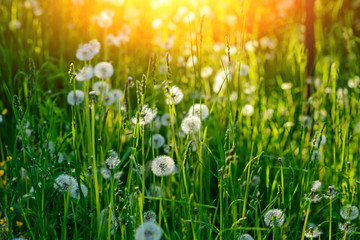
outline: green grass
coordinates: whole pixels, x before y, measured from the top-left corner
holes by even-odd
[[[0,239],[24,238],[31,239],[134,239],[135,230],[145,222],[144,213],[151,210],[156,214],[155,222],[162,228],[162,239],[237,239],[242,234],[249,234],[255,239],[304,239],[309,230],[309,223],[314,223],[323,233],[314,239],[359,239],[360,232],[346,233],[340,230],[338,224],[347,222],[339,212],[347,204],[359,206],[359,159],[360,139],[359,82],[359,32],[356,28],[357,12],[359,8],[340,0],[329,3],[316,1],[316,56],[314,69],[315,77],[311,83],[311,98],[306,98],[306,49],[302,37],[301,14],[292,10],[286,27],[281,20],[266,32],[259,22],[250,23],[244,20],[262,12],[261,4],[257,5],[248,1],[225,1],[229,6],[224,9],[211,0],[209,5],[219,18],[195,16],[195,22],[179,22],[173,33],[176,37],[173,48],[165,49],[151,43],[158,32],[166,37],[169,32],[151,29],[151,22],[155,14],[164,12],[163,21],[171,19],[180,3],[176,3],[171,7],[148,11],[149,5],[135,5],[143,15],[137,16],[141,24],[126,20],[131,27],[130,41],[119,47],[109,46],[104,41],[106,33],[116,33],[122,15],[129,3],[120,6],[106,5],[116,9],[113,26],[105,31],[86,19],[105,8],[105,4],[95,0],[88,12],[68,1],[53,3],[41,2],[44,13],[38,17],[19,0],[0,3],[0,111],[2,118],[0,125]],[[178,131],[192,104],[205,104],[209,110],[209,116],[201,121],[201,128],[182,137]],[[101,79],[94,77],[84,82],[76,81],[75,74],[85,65],[94,65],[108,58],[115,70],[111,78]],[[110,83],[112,89],[121,89],[125,94],[118,101],[105,107],[103,97],[89,95],[95,81]],[[150,167],[151,161],[161,155],[171,156],[178,170],[167,176],[155,176]],[[78,45],[96,38],[101,42],[100,52],[91,60],[83,62],[74,58]],[[72,196],[73,191],[63,191],[54,181],[62,173],[72,176],[78,185],[85,185],[89,193],[80,191],[78,200]],[[169,113],[169,125],[159,125],[160,119],[154,119],[147,125],[138,124],[142,118],[141,111],[144,105],[157,109],[157,117]],[[185,96],[179,104],[166,104],[165,92],[173,85],[179,86]],[[285,222],[280,227],[273,217],[274,228],[266,225],[264,216],[270,209],[282,209]],[[76,107],[67,103],[67,94],[78,89],[85,93],[84,102]],[[115,152],[121,161],[112,170],[107,167],[109,178],[103,178],[105,162]],[[149,144],[154,134],[161,134],[165,139],[165,145],[157,149]],[[220,16],[235,13],[238,17],[238,25],[227,26]],[[9,29],[9,20],[19,19],[22,25],[20,29]],[[263,47],[264,34],[275,43],[274,47]],[[214,91],[216,75],[224,75],[218,91]],[[329,186],[333,186],[337,197],[327,199]],[[321,188],[312,192],[313,183],[316,179],[322,182]],[[249,65],[249,73],[242,76],[240,64]],[[204,78],[202,70],[209,65],[214,71]],[[309,114],[311,124],[304,124],[301,119]],[[318,194],[322,199],[317,202],[307,201]],[[259,44],[253,51],[249,48],[252,40]],[[318,150],[321,154],[320,160],[311,159]],[[350,222],[359,228],[359,216]],[[244,108],[248,103],[254,108],[252,113]],[[320,144],[322,136],[326,137],[325,145]],[[244,8],[243,12],[230,6]],[[181,57],[189,64],[181,64]],[[291,87],[286,89],[286,83],[291,83]],[[220,44],[220,51],[213,47]]]

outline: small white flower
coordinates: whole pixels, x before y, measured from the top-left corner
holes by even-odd
[[[95,76],[96,76],[101,79],[104,79],[109,78],[113,75],[114,71],[113,66],[108,62],[101,62],[97,64],[94,69]]]
[[[74,96],[74,91],[70,91],[67,96],[67,101],[69,104],[74,106],[75,105],[79,105],[84,101],[85,93],[80,90],[75,90],[75,99]]]
[[[110,88],[110,84],[106,82],[102,81],[98,81],[93,84],[93,90],[94,90],[96,95],[103,95],[108,92],[109,92]]]
[[[247,234],[243,234],[239,236],[238,239],[239,240],[254,240],[254,239],[251,235]]]
[[[84,66],[76,75],[76,80],[79,81],[86,81],[92,78],[93,76],[93,68],[90,66]]]
[[[195,105],[191,106],[188,112],[188,115],[191,116],[195,116],[201,119],[202,120],[206,119],[209,115],[209,111],[208,107],[204,104],[193,104]]]
[[[313,152],[311,158],[312,161],[319,161],[321,158],[321,152],[318,150],[313,150]]]
[[[147,104],[142,107],[142,108],[140,116],[140,120],[139,124],[141,125],[145,125],[153,121],[157,114],[157,108],[151,109]],[[135,125],[137,122],[137,118],[133,116],[132,121]]]
[[[254,113],[254,109],[252,105],[248,104],[247,104],[242,108],[242,112],[244,116],[252,116]]]
[[[151,210],[149,211],[144,212],[144,217],[143,215],[144,219],[144,222],[155,222],[156,220],[156,215],[154,211]]]
[[[267,226],[274,227],[274,222],[276,222],[276,226],[280,227],[281,226],[284,224],[285,220],[285,215],[282,210],[278,209],[272,209],[268,211],[267,211],[265,215],[264,216],[264,221]]]
[[[195,116],[189,116],[185,118],[184,118],[181,124],[181,128],[184,133],[187,134],[190,132],[196,133],[195,132],[199,131],[199,130],[201,126],[201,121],[199,117]]]
[[[250,67],[248,65],[241,63],[240,68],[240,76],[247,76],[249,73]]]
[[[156,134],[152,136],[152,140],[150,137],[149,141],[149,144],[152,146],[156,149],[157,149],[163,146],[165,142],[165,138],[160,134]]]
[[[160,226],[153,222],[145,222],[136,229],[135,234],[135,240],[160,240],[162,236],[162,230]]]
[[[349,204],[345,206],[344,206],[340,209],[340,213],[341,217],[345,219],[346,220],[353,220],[357,218],[358,218],[359,214],[359,209],[355,206],[353,206]]]
[[[161,118],[161,124],[164,126],[169,126],[171,125],[171,121],[170,114],[168,113],[166,113],[162,115]],[[174,123],[176,122],[175,116],[173,119]]]
[[[283,84],[282,82],[281,88],[284,90],[288,90],[292,88],[292,84],[290,83],[284,82]]]
[[[162,155],[163,156],[159,156],[154,159],[151,164],[151,168],[153,172],[156,176],[165,176],[169,175],[173,172],[175,165],[174,161],[172,158],[168,156]]]
[[[176,105],[182,101],[184,95],[183,94],[181,90],[181,89],[176,86],[171,86],[170,89],[165,88],[166,103],[168,104],[172,104],[172,103]]]

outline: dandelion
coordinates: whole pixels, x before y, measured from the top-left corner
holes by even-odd
[[[321,181],[317,180],[313,182],[311,190],[314,192],[319,191],[320,190],[322,185]]]
[[[139,124],[141,125],[145,125],[151,122],[155,118],[157,114],[157,108],[151,109],[147,104],[142,107],[142,108],[140,116],[140,120]],[[137,123],[137,119],[135,116],[133,119],[132,117],[132,121],[135,125]]]
[[[254,186],[254,187],[259,185],[260,183],[260,177],[258,175],[254,175],[251,181],[251,185]]]
[[[161,187],[159,185],[155,185],[153,183],[150,187],[149,191],[146,192],[147,196],[158,197],[156,198],[165,197],[165,192],[163,191],[161,191]]]
[[[233,102],[237,100],[238,98],[238,93],[234,91],[230,94],[229,98],[231,102]]]
[[[243,234],[239,236],[238,239],[239,240],[254,240],[254,239],[251,235],[247,234]]]
[[[110,91],[113,96],[114,96],[114,100],[117,102],[123,98],[123,91],[122,91],[119,89],[114,89]]]
[[[264,216],[264,221],[267,226],[274,227],[274,221],[276,224],[276,226],[280,226],[279,227],[283,225],[285,221],[285,215],[282,210],[278,209],[270,209],[272,210],[268,210]]]
[[[340,213],[341,217],[345,219],[346,220],[353,220],[357,218],[358,218],[359,214],[359,209],[355,206],[353,206],[349,204],[345,206],[344,206],[340,209]]]
[[[307,127],[308,127],[312,124],[312,120],[310,116],[304,115],[302,116],[299,117],[300,124],[301,122],[302,126]]]
[[[317,227],[313,228],[315,227],[310,226],[309,229],[306,230],[304,236],[307,238],[316,238],[320,236],[323,232]]]
[[[84,184],[80,184],[80,189],[79,187],[73,190],[75,191],[70,193],[72,194],[70,195],[74,196],[72,197],[76,199],[80,199],[80,194],[81,196],[80,191],[81,191],[84,196],[85,197],[86,197],[88,193],[88,189],[87,188]]]
[[[333,199],[335,198],[340,194],[336,191],[335,191],[334,187],[330,186],[328,187],[328,191],[322,196],[327,199]]]
[[[316,147],[321,146],[323,146],[326,142],[326,136],[322,134],[320,135],[319,136],[316,132],[316,137],[313,145]]]
[[[102,81],[98,81],[93,84],[93,90],[94,90],[96,95],[103,95],[108,92],[109,92],[110,88],[110,84],[106,82]]]
[[[104,9],[106,10],[101,11],[99,15],[94,15],[92,19],[93,21],[97,22],[98,26],[102,28],[107,28],[111,26],[112,24],[112,20],[114,15],[114,11],[109,9]]]
[[[104,167],[100,169],[100,171],[104,179],[108,179],[111,178],[112,172],[112,171]],[[119,171],[121,172],[117,172],[113,174],[113,178],[115,179],[119,179],[123,174],[123,172]]]
[[[209,115],[209,111],[208,107],[204,104],[194,104],[194,105],[190,107],[188,114],[190,116],[195,116],[201,119],[201,120],[205,120]]]
[[[221,90],[225,89],[226,88],[227,82],[225,81],[227,76],[225,75],[224,71],[220,70],[216,73],[216,74],[214,78],[213,88],[213,92],[216,93],[217,93]]]
[[[109,212],[111,208],[110,209],[110,204],[109,207],[105,209],[102,210],[100,214],[100,220],[102,227],[103,225],[105,229],[108,229],[109,219]],[[111,210],[111,223],[110,234],[113,236],[118,227],[118,222],[115,217],[113,212]]]
[[[84,66],[76,75],[76,80],[82,82],[82,81],[86,81],[92,78],[93,76],[93,72],[94,72],[92,67],[90,66]]]
[[[150,137],[149,141],[149,145],[153,146],[156,150],[157,149],[163,146],[165,142],[165,138],[160,134],[156,134],[152,136],[152,140]]]
[[[290,90],[292,88],[292,84],[290,83],[285,82],[281,84],[281,89],[286,90]]]
[[[154,211],[151,210],[149,211],[144,212],[143,218],[144,216],[144,222],[155,222],[156,220],[156,215]]]
[[[151,164],[151,168],[153,172],[156,176],[165,176],[169,175],[173,172],[175,165],[174,161],[172,158],[168,156],[162,155],[163,156],[159,156],[154,159]]]
[[[160,226],[153,222],[145,222],[136,229],[135,234],[135,240],[157,240],[161,239],[162,235],[162,230]]]
[[[189,116],[185,118],[184,118],[181,124],[181,128],[183,132],[187,134],[187,133],[191,132],[195,133],[195,132],[199,131],[199,130],[201,126],[201,121],[199,117],[195,116]]]
[[[96,40],[92,40],[89,42],[84,44],[80,44],[76,52],[76,57],[81,61],[88,61],[92,59],[100,50],[100,43]]]
[[[177,104],[181,102],[184,96],[181,90],[181,89],[176,86],[171,86],[170,89],[166,88],[165,93],[166,99],[166,103],[169,104]]]
[[[315,194],[312,192],[308,195],[309,196],[305,195],[305,199],[306,201],[315,203],[321,201],[322,197],[318,194]]]
[[[210,67],[210,66],[206,66],[202,68],[201,71],[201,77],[203,78],[207,78],[211,76],[213,72],[213,68]]]
[[[253,115],[254,111],[254,109],[252,105],[248,104],[246,104],[242,109],[242,111],[243,115],[248,116],[249,116],[249,117]]]
[[[246,76],[250,73],[249,72],[250,69],[248,65],[241,63],[240,68],[240,73],[239,71],[240,76]]]
[[[108,106],[114,103],[115,101],[115,99],[112,93],[111,92],[107,92],[105,95],[104,104],[106,106]]]
[[[274,109],[270,108],[266,110],[264,115],[265,119],[269,120],[273,117],[274,113]]]
[[[340,231],[345,232],[348,234],[350,234],[356,231],[357,229],[357,228],[355,224],[351,224],[351,222],[349,221],[345,223],[339,223],[338,226],[340,230]]]
[[[55,180],[54,188],[57,189],[59,189],[60,192],[66,192],[70,190],[71,196],[75,198],[77,197],[75,193],[76,192],[78,188],[78,184],[76,181],[73,177],[66,174],[60,174]]]
[[[75,105],[79,105],[84,101],[85,93],[80,90],[75,90],[75,99],[74,96],[74,91],[70,91],[67,96],[67,101],[69,104],[74,106]]]
[[[319,161],[321,158],[321,152],[318,150],[313,150],[313,152],[311,158],[312,161]]]
[[[108,167],[111,170],[115,169],[120,163],[120,160],[116,154],[116,156],[112,155],[109,155],[111,156],[107,158],[105,162],[105,163]]]
[[[161,116],[161,120],[160,120],[162,125],[165,126],[170,126],[171,124],[171,118],[169,113],[166,113]],[[176,121],[176,120],[174,117],[173,120],[174,124]]]
[[[96,76],[101,79],[109,78],[113,75],[114,71],[113,66],[108,62],[100,62],[95,66],[94,71],[95,76]]]

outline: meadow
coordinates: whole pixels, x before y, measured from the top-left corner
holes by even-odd
[[[332,239],[353,240],[360,239],[359,196],[360,116],[360,0],[315,0],[313,25],[315,35],[314,52],[308,48],[305,20],[307,0],[241,0],[237,1],[125,0],[0,0],[0,239],[132,239],[139,240],[180,239],[250,240],[271,239]]]

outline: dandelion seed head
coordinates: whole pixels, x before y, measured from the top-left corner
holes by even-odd
[[[135,234],[135,240],[160,240],[162,236],[162,230],[160,226],[153,222],[145,222],[136,229]]]
[[[244,116],[252,116],[254,113],[254,107],[252,105],[248,104],[247,104],[242,108],[242,112]]]
[[[311,156],[311,160],[314,161],[319,161],[320,160],[322,156],[320,151],[318,150],[313,150],[313,152]]]
[[[249,73],[250,68],[247,64],[241,63],[240,68],[240,76],[247,76]]]
[[[201,126],[201,121],[199,117],[195,116],[189,116],[185,118],[184,118],[181,124],[181,128],[184,133],[187,134],[190,132],[196,133],[195,132],[199,131],[199,130]]]
[[[114,95],[110,92],[107,92],[105,95],[104,101],[104,105],[107,106],[108,106],[114,103],[115,101]]]
[[[260,177],[258,175],[254,175],[251,182],[251,185],[254,186],[254,187],[259,185],[260,183]]]
[[[110,156],[106,159],[105,163],[108,167],[110,169],[115,169],[120,163],[120,158],[119,160],[118,156],[110,155],[112,156]]]
[[[156,220],[156,215],[154,211],[150,210],[145,212],[144,213],[144,222],[155,222]]]
[[[83,103],[85,95],[81,90],[75,90],[75,100],[74,97],[74,91],[70,91],[67,96],[67,101],[69,104],[74,106],[75,105],[81,105],[79,104]]]
[[[165,90],[166,102],[168,104],[172,104],[172,103],[176,105],[177,104],[181,102],[183,98],[183,93],[180,88],[179,88],[176,86],[171,86],[170,88]]]
[[[165,176],[169,175],[173,172],[175,165],[174,161],[171,157],[163,155],[157,157],[152,161],[151,166],[152,172],[157,176]]]
[[[109,217],[110,205],[107,209],[103,209],[100,214],[100,219],[101,225],[106,226],[106,229],[108,229],[107,227],[109,223]],[[115,217],[113,212],[111,212],[111,223],[110,234],[113,236],[118,227],[118,222]]]
[[[152,140],[150,137],[149,141],[149,145],[153,146],[156,150],[157,149],[163,146],[165,142],[165,138],[160,134],[155,134],[152,136]]]
[[[188,115],[191,116],[195,116],[201,119],[201,120],[205,120],[209,115],[209,111],[208,107],[204,104],[193,104],[195,105],[191,106],[188,112]]]
[[[95,76],[99,77],[97,78],[104,79],[109,78],[113,75],[114,71],[113,66],[108,62],[100,62],[95,66],[94,71]]]
[[[92,40],[89,42],[84,44],[80,44],[78,48],[76,53],[76,57],[81,61],[88,61],[92,59],[100,50],[100,43],[96,40]]]
[[[238,239],[239,240],[254,240],[254,239],[251,235],[247,234],[243,234],[239,236]]]
[[[357,229],[357,228],[355,224],[350,224],[352,223],[348,221],[348,222],[343,223],[339,223],[338,226],[340,230],[340,231],[345,232],[348,234],[350,234],[356,231]]]
[[[309,195],[305,195],[305,199],[306,201],[315,203],[321,201],[322,197],[318,194],[313,194]]]
[[[321,190],[322,183],[320,182],[322,181],[317,180],[313,182],[311,190],[315,192]]]
[[[78,183],[76,181],[73,177],[66,174],[60,174],[55,180],[54,188],[57,189],[59,188],[59,191],[62,192],[67,192],[69,189],[70,191],[71,192],[75,192],[78,187]]]
[[[84,66],[76,75],[76,80],[81,82],[86,81],[92,78],[93,76],[94,71],[92,67],[90,66]]]
[[[274,221],[276,222],[276,226],[278,226],[278,227],[283,225],[285,221],[285,215],[282,210],[278,209],[271,209],[266,212],[264,216],[264,221],[267,226],[274,227]]]
[[[326,194],[323,195],[324,198],[328,199],[332,199],[336,198],[339,194],[334,188],[335,187],[329,186],[327,191]]]
[[[143,106],[142,109],[140,116],[140,120],[139,124],[141,125],[145,125],[149,123],[153,120],[154,120],[157,114],[157,108],[151,109],[147,104]],[[135,116],[133,119],[132,117],[132,121],[135,125],[137,123],[137,119]]]
[[[281,89],[286,90],[288,90],[292,88],[292,84],[290,83],[285,82],[281,84]]]
[[[119,100],[122,100],[123,96],[123,91],[119,89],[114,89],[110,91],[114,97],[114,100],[117,102],[119,102]]]
[[[303,116],[299,116],[299,120],[302,125],[302,126],[307,127],[311,126],[312,124],[312,120],[310,116],[306,115],[301,115]]]
[[[310,226],[305,232],[304,236],[307,238],[316,238],[320,236],[323,232],[317,227],[314,227]]]
[[[75,190],[74,188],[74,192],[71,192],[72,197],[76,199],[80,199],[81,194],[80,191],[83,193],[84,197],[86,197],[88,193],[88,189],[87,188],[84,184],[80,184],[80,189],[78,186]]]
[[[206,66],[202,68],[201,71],[201,77],[203,78],[207,78],[211,76],[213,72],[213,68],[210,67],[210,66]]]
[[[355,206],[353,206],[349,204],[345,206],[344,206],[340,209],[340,213],[341,217],[345,219],[346,220],[353,220],[357,218],[358,218],[359,214],[359,209]]]
[[[161,118],[161,124],[164,126],[170,126],[171,124],[171,118],[169,113],[166,113],[162,115]],[[173,119],[174,123],[176,122],[175,116]]]
[[[322,134],[320,135],[319,136],[316,132],[316,137],[314,142],[314,146],[317,147],[320,145],[321,146],[325,145],[326,141],[326,136]]]
[[[96,95],[105,95],[105,93],[109,92],[110,88],[110,84],[106,82],[100,81],[98,81],[93,84],[93,90],[94,90]]]

